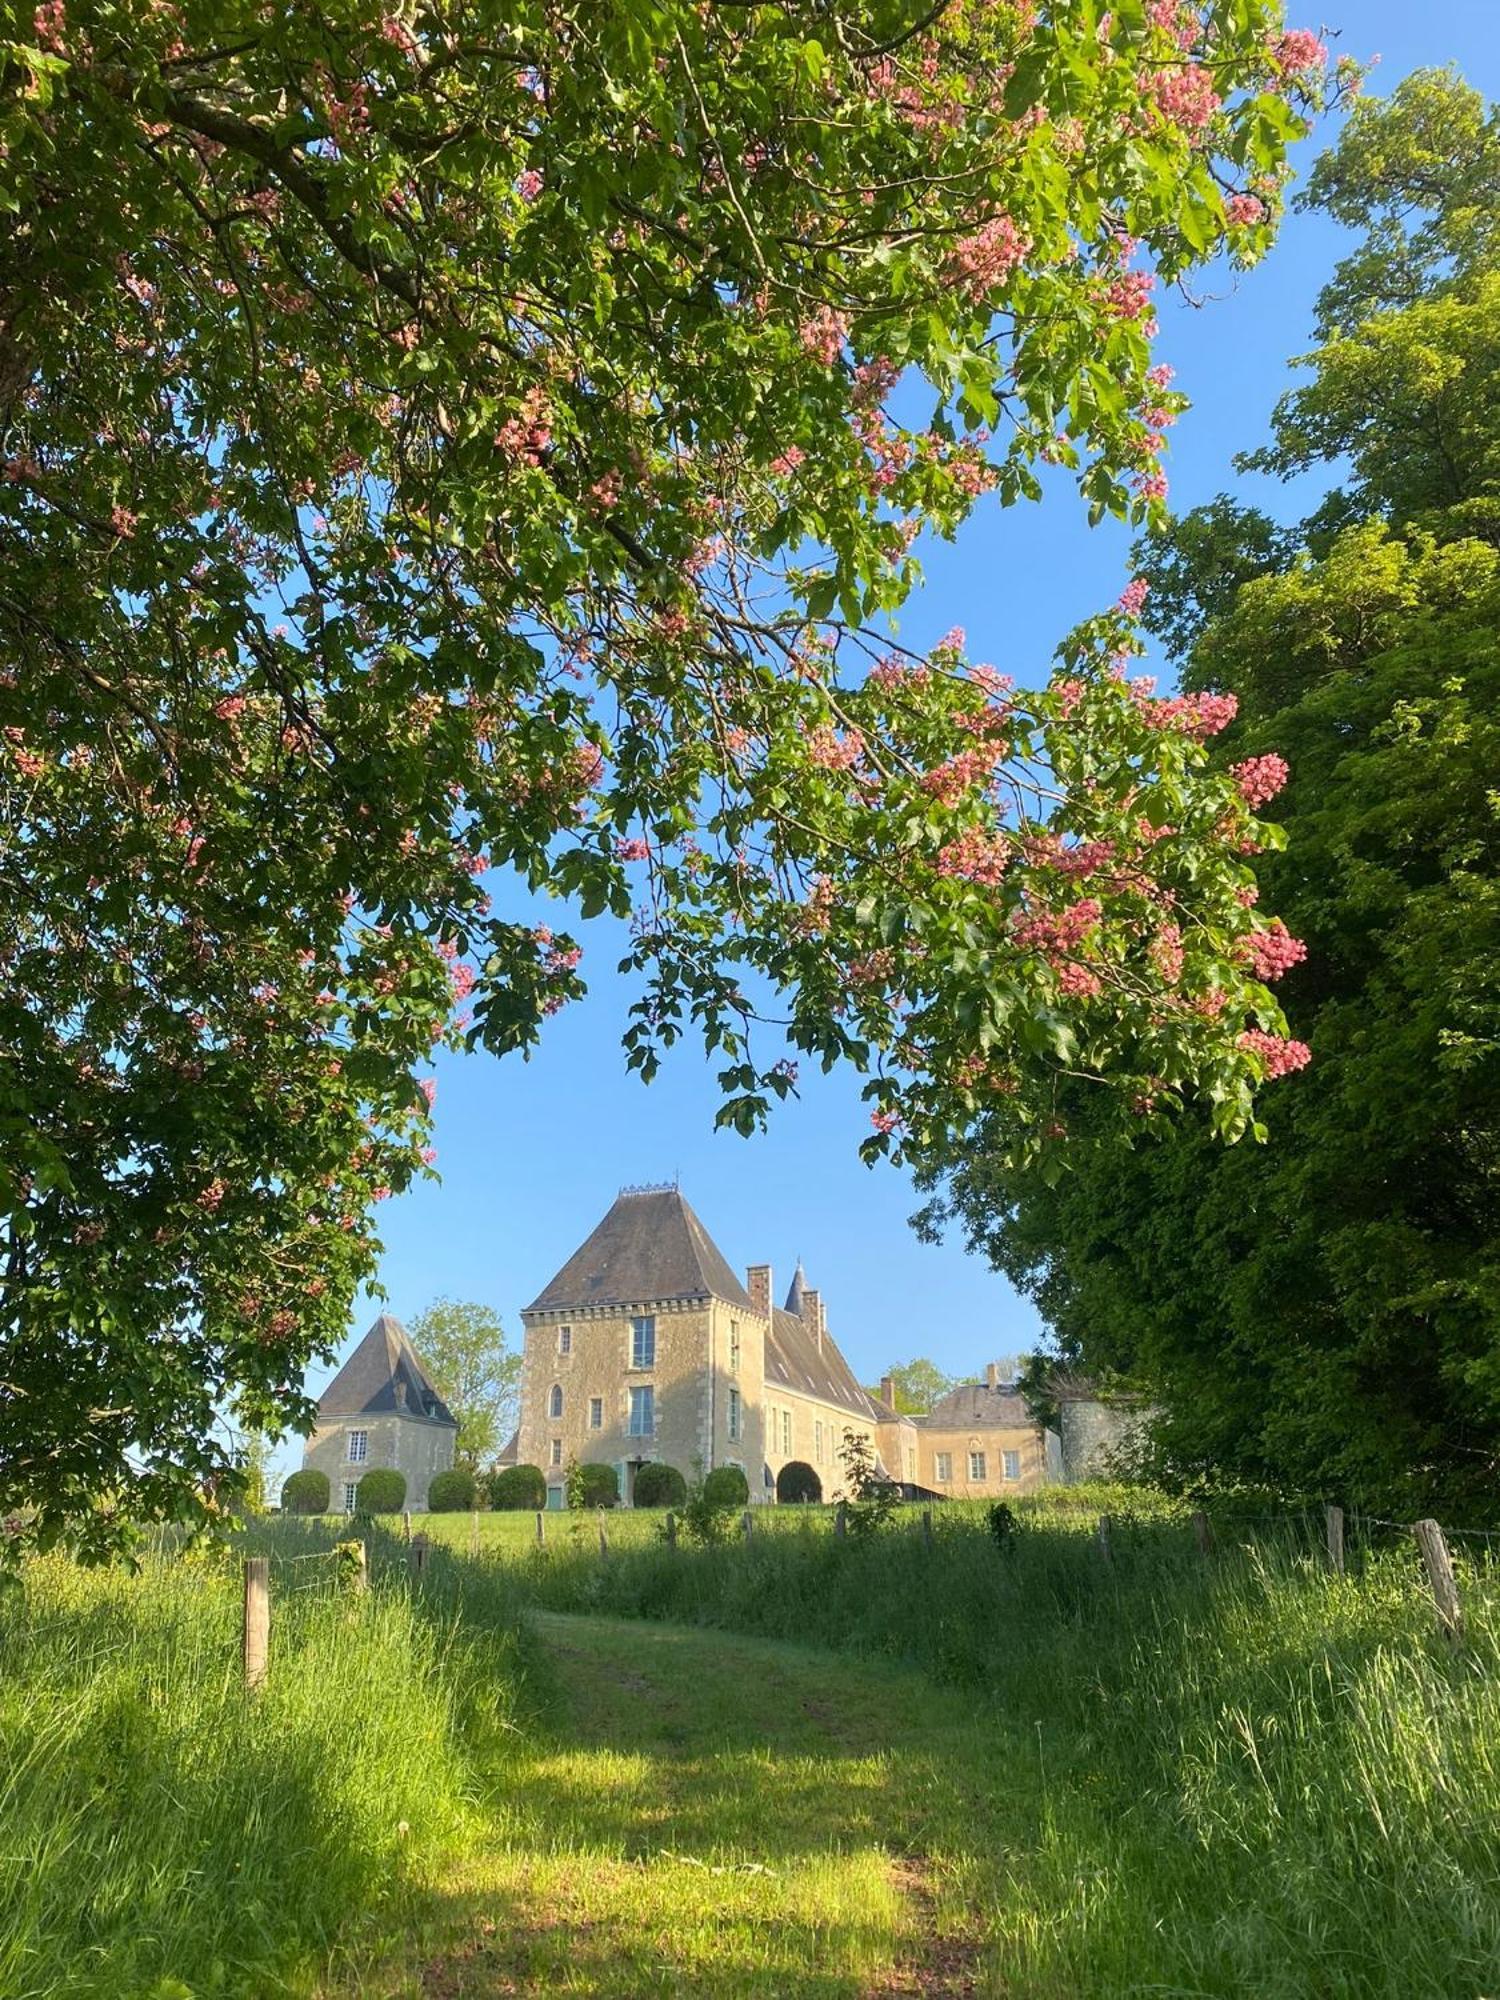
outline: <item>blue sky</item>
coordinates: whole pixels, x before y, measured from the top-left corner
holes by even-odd
[[[856,1148],[869,1129],[856,1078],[805,1073],[801,1100],[778,1110],[768,1135],[751,1140],[713,1131],[716,1085],[701,1055],[684,1045],[649,1089],[625,1074],[618,1046],[630,990],[613,975],[617,939],[599,925],[582,929],[591,996],[558,1016],[531,1062],[474,1055],[441,1060],[435,1122],[442,1182],[424,1183],[381,1211],[388,1308],[408,1319],[440,1293],[492,1304],[518,1339],[520,1311],[600,1218],[622,1184],[676,1179],[733,1266],[770,1260],[783,1287],[799,1254],[826,1299],[831,1328],[863,1380],[874,1380],[887,1363],[922,1353],[959,1375],[1034,1345],[1041,1330],[1032,1307],[955,1240],[937,1248],[917,1242],[907,1223],[917,1200],[901,1171],[861,1166]],[[1339,252],[1344,233],[1320,218],[1292,215],[1267,262],[1199,310],[1164,298],[1160,350],[1194,404],[1173,433],[1172,505],[1186,509],[1231,484],[1272,511],[1297,512],[1295,499],[1265,480],[1233,476],[1231,454],[1262,442],[1271,408],[1288,381],[1286,360],[1308,347],[1312,302]],[[903,615],[902,637],[920,644],[964,625],[973,656],[1027,681],[1043,674],[1056,643],[1077,619],[1109,604],[1127,581],[1128,532],[1113,524],[1089,531],[1077,498],[1062,484],[1038,507],[981,507],[958,543],[926,550],[927,588]],[[1343,52],[1381,59],[1367,89],[1383,95],[1414,68],[1451,62],[1490,97],[1500,96],[1500,0],[1348,0],[1322,18]],[[350,1336],[364,1330],[377,1306],[363,1300]],[[1294,25],[1319,25],[1315,11],[1292,7]],[[1321,136],[1299,149],[1299,173],[1314,158]],[[315,1392],[331,1372],[320,1368],[309,1379]]]

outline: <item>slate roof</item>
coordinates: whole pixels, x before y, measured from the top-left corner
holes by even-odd
[[[803,1292],[806,1281],[802,1264],[799,1258],[784,1304],[784,1311],[800,1318],[803,1312]]]
[[[753,1311],[744,1288],[678,1189],[623,1190],[599,1225],[526,1310],[573,1310],[585,1307],[637,1305],[660,1299],[713,1297]]]
[[[920,1424],[946,1428],[1035,1428],[1035,1422],[1023,1397],[1009,1384],[992,1389],[984,1382],[961,1384],[937,1399],[928,1413],[917,1420]]]
[[[828,1401],[870,1421],[876,1416],[874,1403],[859,1384],[832,1338],[825,1331],[820,1349],[812,1330],[797,1314],[775,1308],[765,1346],[765,1377],[768,1385],[778,1384]]]
[[[399,1414],[457,1429],[457,1422],[429,1379],[403,1325],[393,1315],[381,1313],[323,1393],[317,1406],[320,1419],[382,1414]],[[397,1400],[397,1383],[406,1385],[405,1405]]]

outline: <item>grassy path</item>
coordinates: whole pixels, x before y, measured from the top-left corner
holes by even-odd
[[[995,1782],[972,1709],[913,1674],[728,1634],[598,1618],[535,1614],[535,1626],[559,1693],[546,1735],[520,1739],[495,1782],[488,1838],[442,1889],[441,1950],[362,1990],[449,2000],[520,1994],[776,1996],[776,2000],[857,2000],[857,1996],[998,1994],[979,1966],[979,1928],[970,1904],[999,1857],[969,1852],[987,1820],[979,1799]]]

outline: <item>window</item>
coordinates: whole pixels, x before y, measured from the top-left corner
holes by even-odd
[[[346,1460],[351,1463],[365,1463],[368,1455],[368,1431],[364,1429],[350,1429],[346,1435]]]
[[[356,1510],[357,1496],[357,1482],[346,1482],[343,1489],[344,1501],[344,1511],[351,1514]]]
[[[559,1329],[559,1346],[558,1350],[561,1355],[570,1355],[572,1345],[572,1327],[564,1326]]]
[[[651,1314],[631,1319],[631,1366],[640,1369],[653,1368],[655,1357],[655,1319]]]
[[[969,1478],[971,1482],[984,1482],[987,1477],[987,1467],[986,1454],[981,1451],[969,1451]]]
[[[1003,1475],[1006,1480],[1018,1480],[1020,1476],[1020,1451],[1006,1451],[1002,1454],[1003,1468]]]
[[[738,1321],[731,1321],[729,1331],[729,1354],[728,1361],[729,1371],[736,1375],[740,1369],[740,1333]]]
[[[934,1475],[937,1482],[941,1484],[950,1483],[952,1479],[952,1454],[947,1452],[937,1452],[934,1456]]]
[[[815,1421],[814,1432],[814,1440],[815,1462],[822,1462],[824,1455],[824,1424],[820,1421]]]
[[[727,1413],[727,1434],[730,1441],[738,1441],[741,1435],[741,1399],[739,1390],[731,1388],[728,1392]]]
[[[600,1430],[603,1426],[603,1399],[599,1397],[590,1398],[589,1409],[589,1428],[593,1430]]]
[[[654,1389],[647,1387],[631,1387],[627,1434],[634,1437],[649,1437],[654,1435]]]
[[[792,1413],[787,1409],[783,1409],[781,1413],[782,1447],[783,1454],[789,1457],[792,1450]]]
[[[905,1452],[906,1479],[908,1483],[915,1483],[915,1471],[916,1455],[914,1446],[907,1446]]]
[[[560,1418],[563,1413],[563,1391],[560,1384],[554,1384],[551,1389],[549,1399],[549,1416],[554,1419]]]
[[[562,1439],[555,1438],[550,1441],[550,1464],[554,1467],[562,1465]]]

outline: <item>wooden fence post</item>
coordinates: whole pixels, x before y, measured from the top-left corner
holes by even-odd
[[[537,1511],[536,1516],[536,1542],[540,1546],[545,1545],[545,1517],[543,1511]]]
[[[1343,1575],[1345,1571],[1344,1514],[1343,1508],[1332,1504],[1325,1506],[1325,1524],[1327,1555],[1330,1568],[1335,1574]]]
[[[411,1541],[411,1511],[405,1510],[402,1516],[402,1525],[403,1539],[408,1545]]]
[[[608,1553],[608,1545],[605,1514],[604,1509],[601,1507],[596,1509],[599,1548],[601,1557],[606,1557]]]
[[[1106,1513],[1099,1518],[1096,1531],[1096,1541],[1103,1559],[1107,1562],[1112,1562],[1111,1519]]]
[[[1460,1645],[1463,1635],[1463,1615],[1450,1554],[1439,1523],[1432,1519],[1425,1519],[1415,1524],[1413,1531],[1423,1558],[1434,1599],[1440,1626],[1451,1645]]]
[[[837,1505],[834,1526],[834,1532],[836,1536],[843,1537],[847,1534],[847,1524],[846,1503],[841,1499]]]
[[[931,1506],[923,1509],[921,1517],[921,1527],[925,1546],[930,1552],[934,1541],[932,1511]]]
[[[368,1545],[362,1540],[354,1544],[352,1555],[353,1566],[351,1578],[351,1587],[356,1594],[366,1594],[369,1588]]]
[[[677,1542],[677,1523],[675,1515],[672,1511],[668,1511],[665,1520],[665,1538],[668,1546],[675,1549]]]
[[[268,1675],[270,1562],[268,1557],[251,1557],[244,1561],[244,1591],[242,1637],[243,1679],[247,1689],[257,1689],[264,1685]]]
[[[1194,1537],[1199,1553],[1206,1558],[1212,1555],[1214,1548],[1214,1537],[1207,1513],[1201,1510],[1192,1513],[1191,1520]]]
[[[753,1517],[751,1509],[745,1508],[742,1518],[742,1525],[744,1537],[747,1544],[751,1542],[753,1534]]]
[[[429,1541],[425,1533],[420,1533],[413,1537],[410,1547],[410,1564],[412,1574],[418,1578],[426,1573],[429,1551]]]

